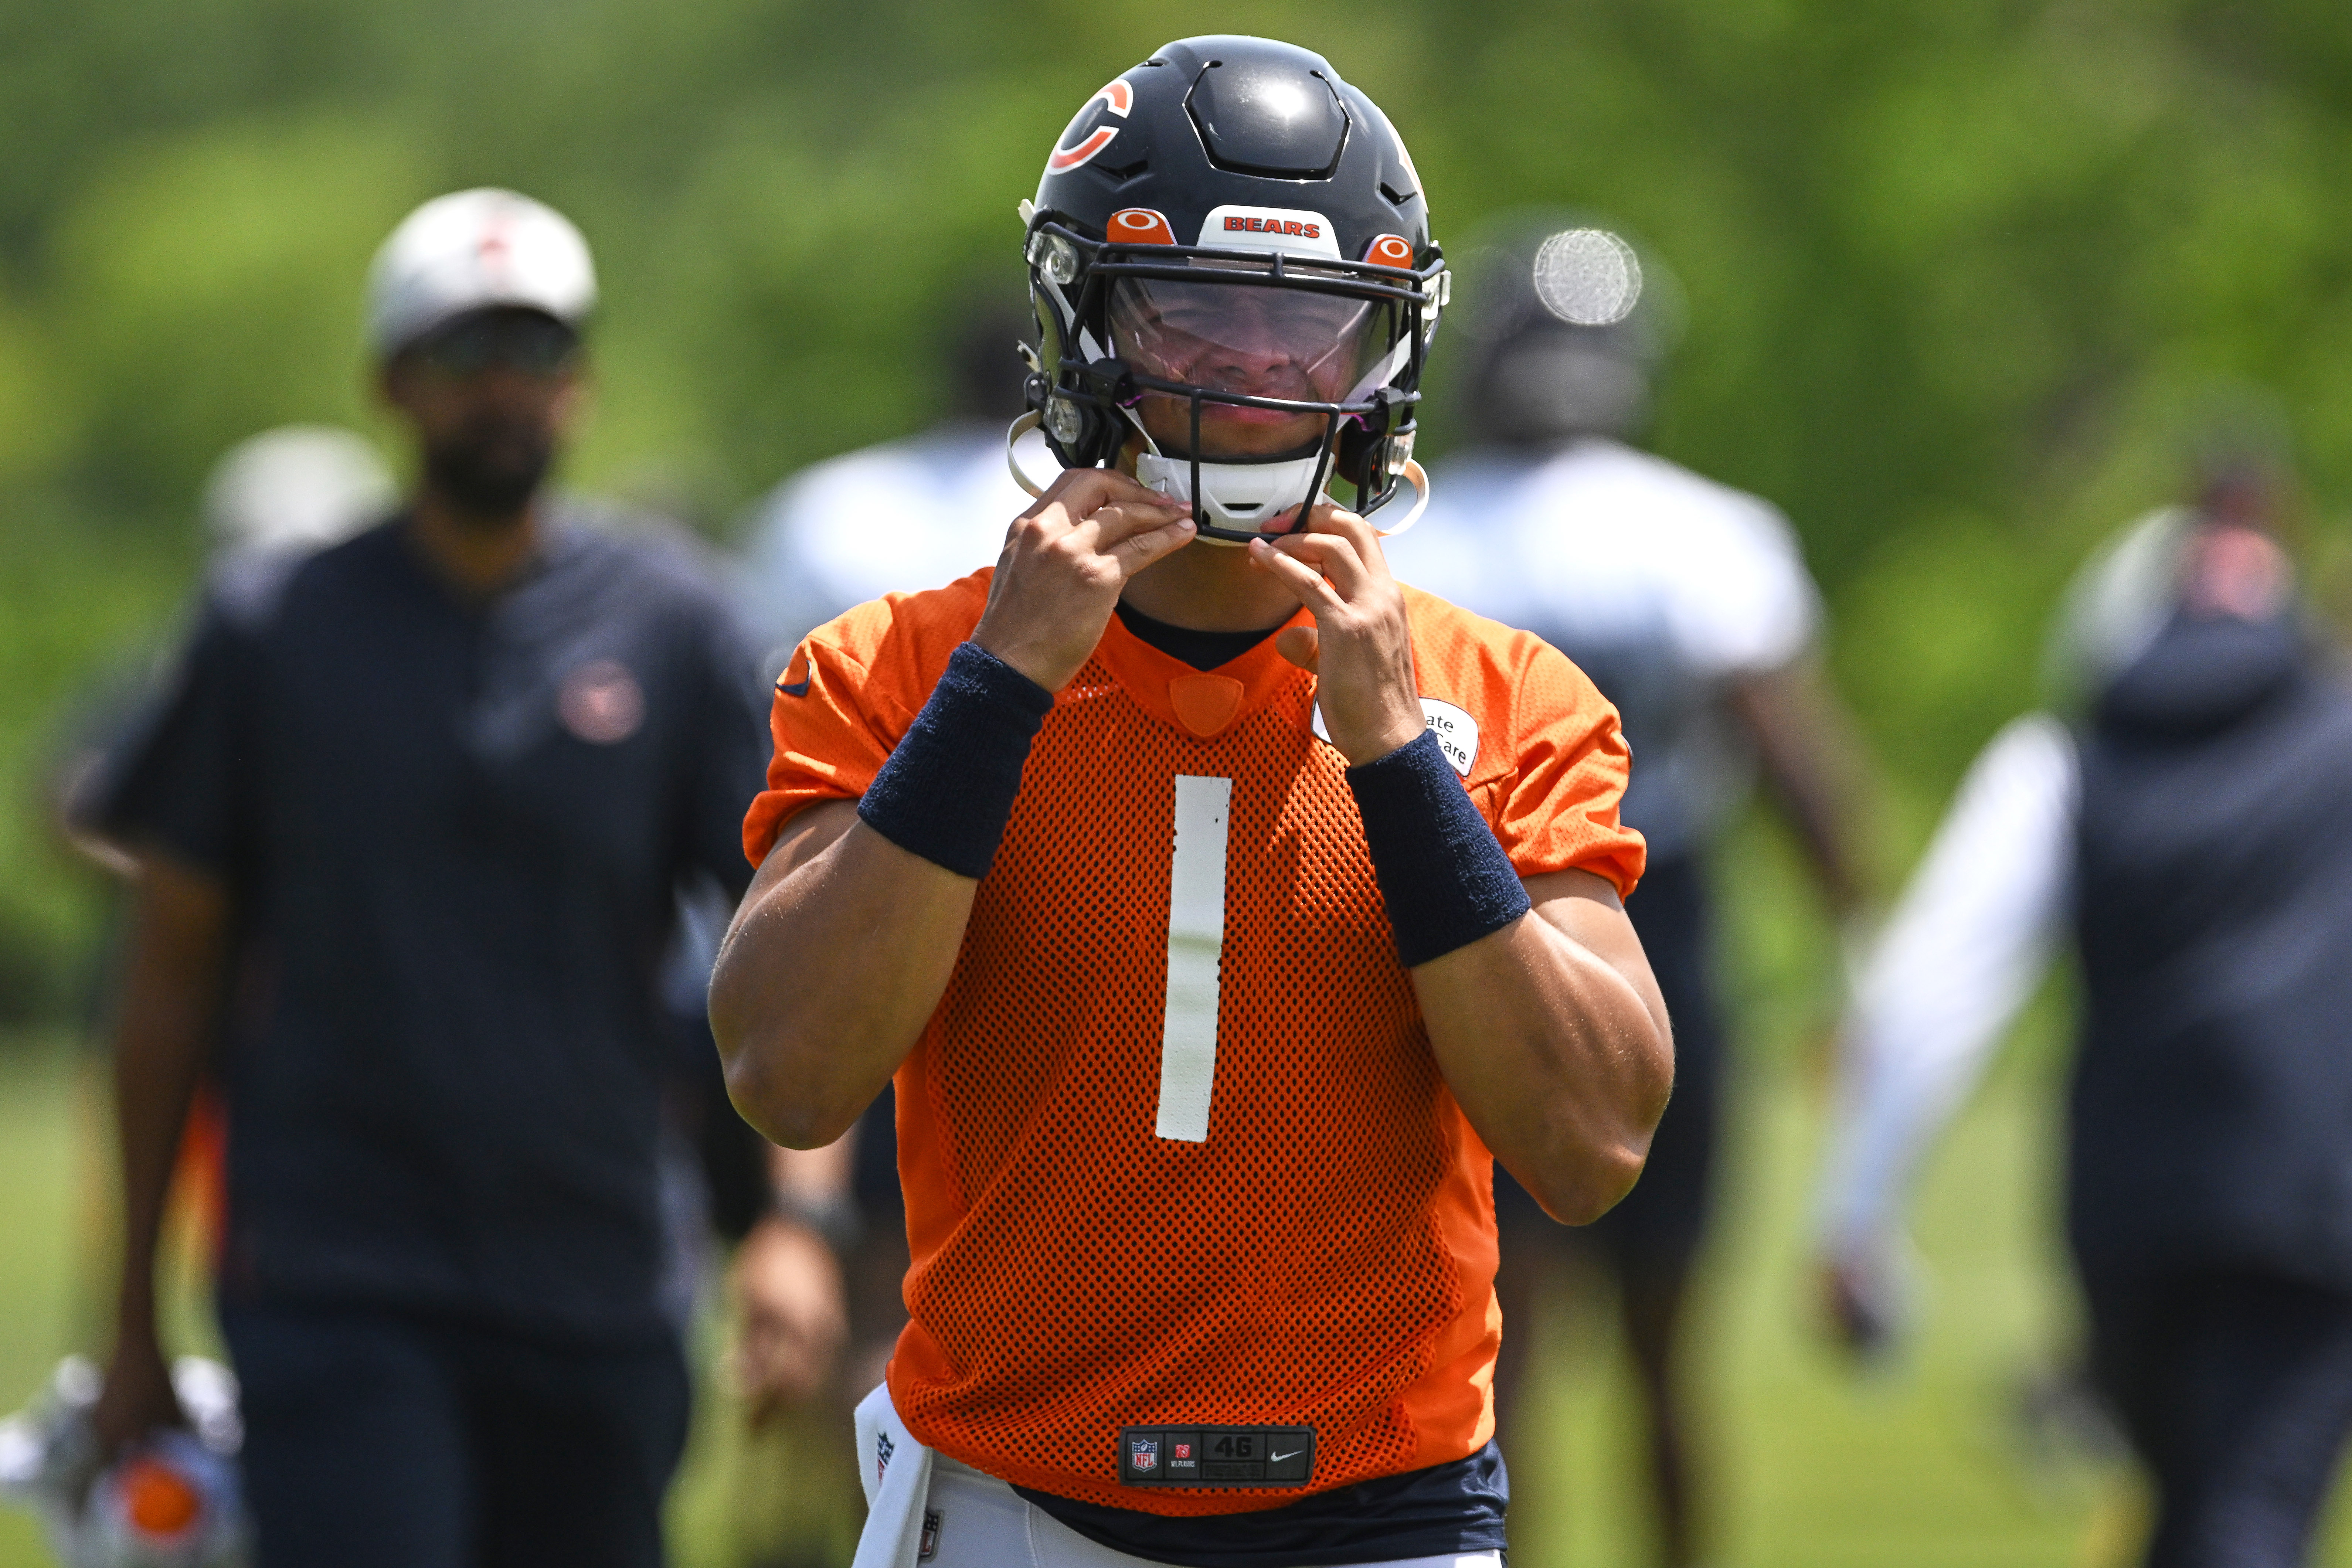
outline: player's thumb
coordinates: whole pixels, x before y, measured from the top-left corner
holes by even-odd
[[[1286,627],[1277,635],[1276,641],[1276,651],[1292,664],[1310,673],[1317,672],[1319,659],[1319,635],[1316,627],[1308,625]]]
[[[1147,566],[1191,542],[1198,531],[1191,516],[1181,516],[1157,527],[1133,534],[1113,544],[1110,552],[1119,563],[1124,577],[1130,578]]]

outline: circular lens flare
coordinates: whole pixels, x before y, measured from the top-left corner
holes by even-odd
[[[1543,307],[1559,320],[1575,325],[1599,327],[1621,322],[1632,314],[1641,298],[1643,279],[1638,257],[1631,245],[1615,234],[1599,228],[1578,228],[1550,235],[1538,248],[1532,265],[1532,285]]]

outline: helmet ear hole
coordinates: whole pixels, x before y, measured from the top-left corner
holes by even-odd
[[[1124,427],[1112,402],[1087,383],[1095,378],[1090,374],[1057,378],[1040,372],[1028,376],[1025,390],[1026,405],[1040,416],[1040,432],[1055,457],[1066,468],[1098,467],[1115,457],[1124,442]]]
[[[1114,457],[1124,443],[1124,427],[1115,406],[1116,383],[1126,368],[1114,361],[1084,366],[1072,352],[1073,329],[1054,297],[1043,287],[1033,265],[1030,297],[1039,330],[1036,366],[1024,382],[1024,404],[1039,416],[1039,431],[1055,458],[1066,468],[1096,468]]]
[[[1370,394],[1377,412],[1343,423],[1333,449],[1334,473],[1358,489],[1360,499],[1368,500],[1386,489],[1390,478],[1386,460],[1392,437],[1412,429],[1410,397],[1392,386],[1381,386]]]

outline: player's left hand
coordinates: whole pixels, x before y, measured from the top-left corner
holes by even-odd
[[[1331,742],[1352,767],[1373,761],[1414,740],[1426,727],[1413,668],[1410,627],[1402,591],[1389,572],[1376,532],[1363,518],[1326,502],[1312,509],[1305,529],[1274,537],[1261,535],[1247,546],[1252,563],[1273,574],[1314,615],[1315,626],[1287,628],[1277,637],[1276,649],[1292,663],[1318,676],[1318,698]]]
[[[812,1230],[793,1221],[772,1216],[758,1223],[739,1248],[731,1279],[739,1318],[731,1367],[748,1422],[756,1429],[785,1412],[813,1401],[825,1388],[848,1337],[843,1280],[829,1246]]]

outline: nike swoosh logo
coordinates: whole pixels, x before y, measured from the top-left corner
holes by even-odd
[[[799,682],[788,684],[779,681],[775,689],[781,694],[795,698],[805,698],[808,694],[811,683],[807,678]]]
[[[1287,1454],[1278,1453],[1269,1453],[1269,1462],[1279,1462],[1297,1456],[1305,1450],[1297,1450]]]

